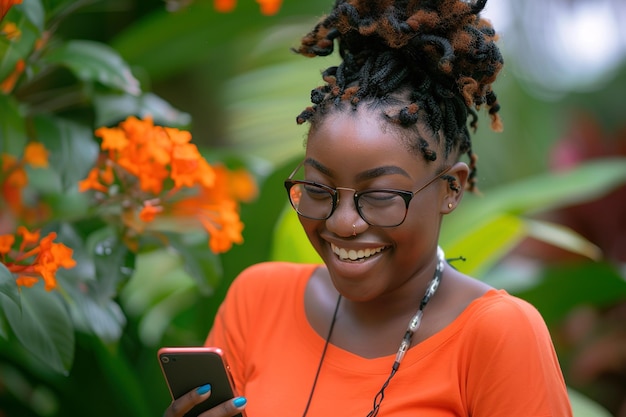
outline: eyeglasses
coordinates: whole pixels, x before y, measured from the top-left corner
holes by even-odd
[[[346,190],[354,192],[353,196],[355,206],[361,218],[370,225],[381,227],[392,227],[399,226],[405,220],[410,202],[414,196],[448,172],[451,167],[447,168],[414,192],[392,189],[373,189],[361,191],[344,187],[333,187],[307,180],[292,180],[293,177],[303,164],[302,161],[284,182],[291,204],[298,214],[306,218],[317,220],[325,220],[331,217],[339,202],[339,190]]]

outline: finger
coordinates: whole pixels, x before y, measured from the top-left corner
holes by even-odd
[[[199,417],[232,417],[242,413],[245,408],[247,401],[245,397],[237,397],[225,402],[200,415]]]
[[[190,391],[172,402],[166,411],[163,417],[180,417],[192,409],[196,405],[207,399],[210,396],[211,388],[210,384],[206,384],[197,388],[197,389]]]

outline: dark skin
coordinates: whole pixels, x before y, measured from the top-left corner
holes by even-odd
[[[437,161],[427,163],[422,156],[408,149],[400,127],[390,126],[378,110],[362,105],[355,111],[345,109],[328,114],[309,133],[304,166],[305,178],[334,187],[345,187],[358,190],[385,188],[415,191],[449,167],[448,175],[454,176],[461,189],[453,190],[445,179],[436,180],[413,197],[405,221],[399,226],[388,228],[370,226],[360,217],[354,206],[353,191],[340,190],[339,205],[328,220],[300,219],[307,236],[324,261],[312,276],[305,293],[305,307],[308,320],[319,335],[325,338],[340,292],[343,297],[330,343],[367,359],[395,354],[410,319],[416,312],[420,301],[433,276],[437,260],[436,253],[442,217],[453,211],[461,200],[469,169],[452,154],[444,161],[444,153],[433,138],[428,141],[440,156]],[[472,302],[491,288],[485,284],[446,266],[437,292],[426,307],[422,324],[412,340],[415,345],[445,328]],[[193,391],[170,404],[165,417],[180,417],[211,393],[200,395]],[[238,408],[230,401],[204,413],[200,417],[230,417],[240,412],[245,406]],[[336,248],[356,251],[370,249],[376,253],[355,260],[343,259],[335,253]]]

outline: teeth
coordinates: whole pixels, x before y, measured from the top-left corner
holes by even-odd
[[[345,260],[347,259],[354,260],[365,258],[367,258],[377,253],[381,252],[384,248],[384,246],[372,249],[368,248],[364,250],[348,250],[338,247],[331,243],[331,247],[334,253],[339,256],[340,259]]]

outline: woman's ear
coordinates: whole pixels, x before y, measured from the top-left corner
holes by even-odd
[[[442,202],[441,213],[447,214],[453,211],[461,201],[465,187],[466,187],[469,174],[469,168],[467,164],[463,162],[458,162],[441,178],[447,180],[448,184]]]

